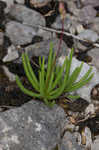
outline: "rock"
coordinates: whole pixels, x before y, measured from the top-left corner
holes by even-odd
[[[91,0],[81,0],[83,5],[90,5],[94,7],[95,7],[99,6],[99,0],[93,0],[95,1]]]
[[[11,21],[7,23],[6,26],[6,35],[10,38],[11,42],[15,45],[22,45],[27,44],[32,42],[32,38],[36,35],[36,33],[35,29],[22,24],[14,21]]]
[[[94,104],[90,103],[92,104],[89,104],[85,110],[85,117],[89,115],[90,113],[90,117],[91,116],[95,114],[95,108]]]
[[[0,46],[2,46],[4,42],[4,33],[2,32],[0,32]]]
[[[95,136],[95,139],[93,143],[92,141],[91,150],[98,150],[99,148],[99,135],[97,136]]]
[[[9,62],[14,60],[18,58],[19,57],[18,50],[14,47],[16,46],[12,45],[8,48],[8,52],[6,56],[5,55],[2,61],[5,62]]]
[[[92,71],[94,74],[94,75],[91,81],[89,81],[89,83],[84,86],[76,91],[78,95],[79,95],[84,99],[85,99],[89,102],[91,102],[91,100],[90,96],[91,90],[95,84],[96,85],[98,82],[99,84],[99,73],[95,67],[92,67]],[[87,72],[90,67],[88,64],[84,63],[83,66],[83,67],[79,76],[77,80],[77,81],[81,79],[81,77],[83,77],[86,72]],[[71,68],[71,72],[78,66],[81,64],[81,61],[79,61],[75,58],[73,58]]]
[[[92,60],[91,64],[93,64],[99,71],[99,48],[95,48],[91,49],[89,52],[88,50],[88,55],[92,57]]]
[[[76,27],[77,32],[78,34],[84,31],[84,27],[80,24],[79,23]]]
[[[78,17],[80,9],[78,9],[74,0],[68,1],[69,0],[65,0],[63,1],[67,3],[67,7],[70,13],[71,13],[75,16]]]
[[[46,5],[53,0],[30,0],[30,5],[32,5],[34,7],[40,7],[38,8],[43,7]]]
[[[48,32],[50,31],[46,31],[42,29],[40,29],[38,27],[38,32],[35,34],[40,37],[44,40],[48,40],[53,38],[57,36],[56,35],[55,33]]]
[[[4,38],[4,33],[2,32],[0,32],[0,61],[2,59],[3,55],[3,50]]]
[[[87,47],[86,46],[83,42],[76,40],[74,40],[74,45],[77,51],[77,52],[82,51],[82,52],[86,51]]]
[[[62,22],[60,14],[59,16],[57,16],[55,21],[52,25],[51,27],[57,29],[62,29]],[[72,22],[70,18],[70,14],[69,16],[67,15],[64,21],[64,30],[67,30],[68,31],[72,24]]]
[[[69,29],[70,33],[75,34],[77,34],[78,32],[78,34],[84,31],[84,30],[83,26],[76,21],[72,20],[72,24],[70,28]]]
[[[5,2],[1,1],[0,2],[0,29],[2,26],[2,24],[5,19],[4,8],[5,10],[6,6]]]
[[[89,29],[85,30],[83,28],[82,32],[81,32],[77,35],[82,39],[88,40],[88,41],[92,42],[96,42],[99,38],[98,34],[93,30]],[[74,45],[78,52],[80,49],[80,53],[82,51],[83,52],[87,50],[88,46],[88,44],[86,44],[86,43],[82,41],[74,40]]]
[[[74,34],[77,33],[75,34],[82,32],[84,29],[82,25],[78,23],[75,17],[71,16],[68,14],[67,14],[65,19],[64,22],[64,30],[68,31],[73,34]],[[59,30],[62,29],[62,22],[60,14],[56,19],[54,23],[52,24],[52,28],[59,29]]]
[[[84,131],[82,133],[82,139],[86,138],[85,139],[85,142],[84,140],[86,147],[85,145],[86,149],[91,149],[92,139],[91,131],[90,128],[86,127],[85,127]],[[82,141],[83,143],[83,140]]]
[[[99,103],[99,83],[97,84],[92,88],[91,93],[91,97],[95,105],[95,102],[97,106],[96,107],[97,110],[98,106],[97,104]]]
[[[91,42],[96,42],[99,38],[98,34],[95,32],[91,30],[87,29],[85,30],[79,34],[77,35],[82,39],[87,40]]]
[[[16,80],[15,79],[16,75],[10,72],[8,68],[7,67],[3,65],[2,67],[6,76],[8,77],[8,80],[12,82]]]
[[[92,88],[98,83],[99,83],[99,73],[95,67],[92,67],[92,72],[90,73],[94,73],[94,75],[91,81],[89,81],[89,83],[84,86],[80,88],[76,91],[74,91],[74,93],[79,95],[81,98],[86,99],[90,104],[91,100],[91,96],[90,96]],[[76,82],[80,80],[85,74],[89,69],[90,67],[88,64],[84,63],[83,62],[83,66],[79,76],[78,77],[76,81]],[[81,64],[81,61],[77,60],[74,56],[72,59],[71,69],[70,70],[70,75],[73,71],[73,70]],[[65,57],[64,56],[64,60],[63,58],[61,59],[59,59],[59,64],[62,65],[63,64]]]
[[[5,9],[5,13],[7,13],[11,10],[10,9],[14,4],[14,0],[3,0],[1,1],[5,2],[7,7]]]
[[[25,49],[25,50],[31,58],[31,56],[45,56],[45,59],[48,58],[48,57],[50,46],[51,41],[53,45],[53,51],[57,51],[58,47],[59,39],[54,38],[50,40],[46,40],[42,42],[41,42],[31,45],[27,46]],[[61,49],[59,53],[59,55],[69,54],[68,53],[68,49],[65,43],[62,41]]]
[[[17,2],[19,4],[24,4],[25,2],[25,0],[15,0],[15,2]]]
[[[88,23],[86,24],[90,23],[93,23],[93,20],[97,13],[97,11],[90,5],[84,7],[80,10],[79,15],[79,21],[83,22],[84,23]]]
[[[91,29],[99,34],[99,17],[95,17],[91,26]]]
[[[79,145],[78,144],[76,140],[77,140],[77,138],[73,132],[73,134],[68,131],[65,133],[65,134],[59,147],[59,150],[74,150],[72,149],[79,150],[84,150],[84,147]]]
[[[62,108],[61,108],[56,105],[52,108],[47,107],[45,104],[39,101],[32,100],[21,107],[20,108],[12,109],[1,114],[0,117],[0,147],[3,149],[8,149],[23,150],[21,149],[28,150],[49,150],[54,149],[54,148],[59,141],[60,139],[60,134],[61,130],[60,128],[62,123],[65,118],[65,114]]]
[[[11,17],[12,17],[16,20],[22,23],[27,25],[31,26],[35,27],[33,26],[40,25],[45,26],[45,20],[43,16],[41,14],[34,10],[32,10],[22,5],[16,4],[17,5],[13,5],[11,8],[9,13]]]

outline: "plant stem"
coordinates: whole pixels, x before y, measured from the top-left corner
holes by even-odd
[[[61,49],[61,46],[63,38],[64,26],[64,17],[62,20],[62,33],[61,33],[58,47],[56,55],[54,61],[53,61],[51,69],[49,74],[48,79],[46,83],[46,90],[48,87],[48,83],[50,79],[52,72],[56,64],[56,61],[58,57],[59,53]]]

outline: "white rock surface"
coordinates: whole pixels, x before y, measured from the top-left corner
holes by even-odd
[[[88,30],[85,30],[78,35],[81,39],[83,39],[88,40],[92,42],[96,42],[99,38],[98,34],[95,32],[91,30],[87,29]]]
[[[12,61],[18,58],[19,56],[18,52],[14,45],[11,45],[8,49],[8,51],[7,55],[3,58],[3,62],[7,62]]]
[[[81,88],[77,90],[77,94],[78,94],[83,98],[90,102],[91,102],[90,95],[91,90],[98,82],[99,84],[99,73],[95,67],[91,67],[94,69],[92,69],[92,73],[94,73],[94,75],[91,81],[87,84]],[[78,80],[82,77],[83,77],[86,72],[87,72],[90,67],[88,64],[84,63],[83,66],[83,67],[80,74],[78,78]],[[77,67],[77,66],[81,64],[81,61],[79,61],[75,58],[72,59],[71,72]]]
[[[92,73],[94,73],[94,75],[91,81],[89,81],[89,83],[84,86],[76,91],[76,94],[80,95],[81,97],[85,99],[89,102],[91,102],[90,95],[91,90],[98,82],[99,84],[99,73],[95,67],[92,67]],[[89,69],[91,67],[86,63],[84,63],[80,74],[78,77],[77,81],[79,81],[81,78],[81,76],[82,78]],[[72,58],[71,71],[70,72],[72,73],[74,69],[80,65],[81,63],[82,62],[78,60],[74,57]],[[62,57],[60,57],[59,62],[60,65],[62,65],[64,61],[65,57],[60,58]]]

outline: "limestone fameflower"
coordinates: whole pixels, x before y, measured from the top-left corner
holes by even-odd
[[[22,59],[24,70],[28,79],[31,84],[33,88],[33,90],[32,91],[25,88],[22,84],[18,76],[16,74],[16,82],[20,89],[26,94],[32,97],[34,97],[40,99],[44,101],[46,105],[51,106],[52,106],[55,104],[55,100],[65,93],[67,93],[67,97],[71,97],[72,96],[68,93],[76,90],[80,88],[86,84],[92,79],[93,75],[93,73],[91,73],[92,69],[90,66],[90,68],[81,79],[77,82],[76,81],[81,71],[83,64],[82,62],[81,65],[75,68],[75,70],[70,75],[71,62],[72,64],[73,49],[72,49],[70,54],[69,57],[66,56],[65,60],[62,66],[62,67],[55,65],[52,71],[52,66],[55,59],[56,54],[54,53],[53,55],[53,47],[51,43],[50,47],[50,51],[49,53],[48,60],[47,69],[45,69],[45,60],[43,56],[42,60],[41,62],[41,57],[39,57],[39,63],[40,69],[38,70],[39,76],[38,80],[32,68],[27,54],[25,53],[22,54]],[[49,77],[50,74],[50,79]]]

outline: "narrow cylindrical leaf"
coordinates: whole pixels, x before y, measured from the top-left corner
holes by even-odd
[[[80,66],[75,68],[74,70],[68,79],[66,83],[65,91],[66,89],[67,88],[71,87],[74,82],[75,84],[75,82],[77,79],[81,71],[83,65],[83,61]]]
[[[45,71],[44,67],[45,61],[44,56],[43,58],[41,66],[41,70],[40,81],[40,90],[43,90],[41,92],[44,96],[44,92],[46,92],[45,89],[46,91],[45,86]]]
[[[86,80],[80,81],[76,83],[72,86],[66,89],[68,90],[65,91],[70,92],[74,91],[80,88],[86,84],[92,79],[94,74],[92,73]]]
[[[49,82],[48,89],[46,89],[47,91],[48,94],[52,89],[52,86],[55,75],[55,74],[56,73],[52,72]]]
[[[80,98],[80,96],[78,95],[67,95],[66,97],[73,100]]]
[[[58,85],[58,82],[60,82],[61,79],[63,75],[63,72],[66,65],[67,59],[65,59],[64,63],[60,69],[59,72],[57,72],[57,75],[55,81],[53,82],[52,89],[54,89],[56,87],[56,85]],[[58,70],[57,71],[58,71]]]
[[[35,73],[34,73],[32,68],[27,54],[25,52],[24,58],[23,58],[25,62],[22,63],[26,63],[22,65],[25,65],[26,67],[25,68],[27,67],[28,68],[24,70],[27,70],[28,74],[29,74],[28,77],[32,79],[29,79],[34,88],[38,91],[39,91],[39,83],[35,75]],[[26,66],[26,65],[27,65],[28,66]],[[29,77],[29,76],[30,76],[31,77]]]
[[[35,90],[39,91],[38,87],[34,81],[31,76],[31,74],[28,67],[26,58],[24,52],[22,55],[22,61],[24,69],[25,72],[28,79],[31,84],[32,84],[33,88],[35,88]]]
[[[46,82],[47,84],[49,76],[52,66],[52,57],[53,59],[52,55],[53,51],[52,52],[53,47],[52,43],[50,43],[50,47],[48,59],[47,69]]]
[[[40,98],[41,97],[40,94],[36,93],[33,92],[25,88],[24,87],[21,82],[18,76],[16,76],[16,82],[18,86],[21,90],[23,92],[28,95],[32,97]]]

